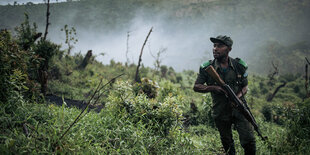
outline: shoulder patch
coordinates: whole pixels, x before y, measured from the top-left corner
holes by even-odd
[[[247,70],[248,66],[242,59],[238,58],[237,59],[239,64],[240,64],[246,68]]]
[[[205,68],[210,65],[211,65],[212,60],[211,62],[211,60],[208,61],[201,64],[200,68]]]

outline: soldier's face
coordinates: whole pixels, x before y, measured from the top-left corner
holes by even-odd
[[[213,51],[213,55],[215,59],[221,59],[228,56],[228,54],[231,49],[231,48],[225,45],[226,44],[218,43],[214,43]]]

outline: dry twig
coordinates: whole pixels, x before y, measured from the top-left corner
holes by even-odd
[[[62,135],[59,139],[60,141],[74,125],[75,124],[79,121],[81,116],[85,111],[88,107],[93,99],[94,99],[97,94],[99,93],[99,94],[100,94],[99,97],[104,93],[101,93],[101,95],[99,92],[107,85],[112,83],[115,82],[116,79],[124,74],[125,73],[121,74],[113,78],[108,82],[105,85],[101,86],[102,82],[103,79],[102,78],[96,89],[95,90],[95,91],[87,103],[85,107],[81,112],[76,118],[74,121],[67,129]],[[97,102],[98,98],[97,98],[96,102]]]

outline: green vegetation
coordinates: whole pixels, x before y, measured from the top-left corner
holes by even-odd
[[[83,60],[83,55],[79,53],[72,55],[66,50],[60,50],[60,46],[50,41],[39,40],[36,25],[30,26],[27,14],[26,19],[16,30],[16,36],[7,30],[0,30],[0,105],[0,154],[103,154],[219,154],[223,153],[220,139],[212,118],[212,100],[210,94],[203,94],[195,93],[192,89],[196,75],[194,71],[175,72],[173,68],[168,66],[159,66],[156,70],[142,65],[140,69],[141,83],[133,83],[137,65],[133,64],[124,64],[111,60],[110,64],[104,65],[92,57],[86,67],[82,69],[79,67]],[[310,134],[310,99],[305,99],[304,78],[298,74],[294,75],[290,74],[276,75],[273,78],[251,74],[249,78],[249,91],[247,95],[247,100],[264,136],[268,136],[269,142],[264,144],[257,136],[257,148],[258,154],[309,154]],[[48,85],[47,94],[52,94],[69,99],[88,101],[102,78],[104,84],[117,75],[123,73],[125,74],[101,91],[102,95],[93,106],[103,107],[99,113],[89,109],[61,140],[60,137],[80,113],[81,109],[68,107],[64,101],[61,107],[46,101],[40,90],[43,86],[40,72],[42,68],[48,71]],[[286,58],[279,56],[284,52],[299,51],[292,55],[303,56],[308,48],[300,45],[288,49],[272,42],[274,57],[279,57],[283,65]],[[271,102],[265,101],[283,81],[287,83],[276,95]],[[243,153],[236,131],[233,131],[238,155]],[[137,0],[135,6],[143,3]],[[112,2],[116,6],[120,1]],[[300,65],[296,61],[296,66]]]
[[[190,90],[194,74],[190,71],[176,73],[170,68],[171,73],[164,76],[151,68],[142,67],[141,72],[143,78],[141,84],[133,84],[135,65],[125,66],[112,60],[110,65],[104,65],[93,59],[91,64],[81,71],[78,67],[83,58],[81,54],[63,56],[64,51],[58,51],[56,55],[52,56],[49,69],[50,78],[48,92],[71,99],[86,100],[93,92],[101,77],[106,81],[118,74],[125,73],[123,77],[107,88],[99,103],[105,106],[99,113],[89,111],[82,118],[69,132],[63,139],[59,140],[60,136],[69,126],[80,112],[79,108],[67,108],[65,103],[60,107],[51,104],[47,104],[41,99],[38,90],[30,89],[29,84],[35,85],[38,81],[28,79],[34,69],[28,60],[37,55],[28,52],[41,46],[40,42],[33,44],[31,49],[27,51],[21,50],[22,46],[18,46],[18,40],[11,36],[9,31],[1,31],[1,64],[12,64],[1,66],[1,78],[3,85],[1,85],[1,93],[3,97],[1,101],[1,140],[0,145],[1,153],[82,153],[145,154],[195,154],[200,153],[217,154],[222,152],[220,139],[211,116],[211,98],[209,94],[201,95]],[[309,104],[309,99],[304,101],[301,99],[305,93],[303,89],[302,78],[288,75],[276,77],[273,85],[269,85],[270,81],[264,77],[254,75],[250,77],[248,100],[250,106],[264,135],[268,135],[271,147],[257,139],[258,154],[280,153],[291,154],[309,154],[308,145],[309,125],[310,121]],[[272,102],[266,102],[266,98],[283,79],[289,84],[281,90]],[[172,79],[178,74],[184,79],[177,82]],[[238,152],[242,153],[242,149],[237,139],[236,143]],[[238,137],[235,130],[234,137]]]

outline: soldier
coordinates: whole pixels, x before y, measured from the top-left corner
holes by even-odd
[[[206,93],[210,92],[212,97],[213,105],[212,115],[215,121],[216,126],[220,134],[222,144],[226,153],[230,155],[236,154],[235,153],[234,141],[232,137],[232,123],[239,134],[240,141],[246,155],[250,155],[255,154],[256,148],[255,139],[252,126],[238,110],[232,107],[232,105],[227,97],[227,92],[214,81],[208,74],[205,70],[211,64],[217,72],[224,81],[225,83],[229,85],[241,100],[244,101],[244,95],[246,94],[248,85],[247,74],[247,64],[242,60],[238,58],[232,59],[234,58],[229,57],[229,52],[231,51],[233,42],[230,37],[220,35],[215,38],[210,37],[210,41],[214,43],[213,52],[214,60],[207,61],[200,66],[199,73],[194,86],[194,91],[202,93]]]

